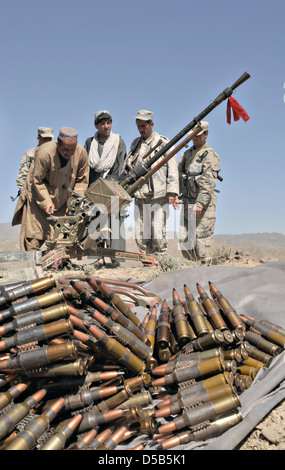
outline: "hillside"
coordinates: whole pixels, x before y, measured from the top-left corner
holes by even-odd
[[[248,253],[251,257],[259,259],[268,258],[279,259],[277,260],[285,259],[285,235],[275,232],[271,233],[226,234],[215,235],[214,240],[216,247],[240,251]]]

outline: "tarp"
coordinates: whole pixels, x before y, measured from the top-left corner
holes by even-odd
[[[184,283],[188,286],[194,297],[199,299],[195,283],[199,283],[209,294],[208,281],[213,282],[239,314],[246,314],[254,316],[260,319],[269,320],[285,329],[285,261],[264,264],[251,268],[224,266],[203,266],[170,272],[160,276],[144,284],[145,288],[165,299],[172,305],[172,289],[175,288],[180,295],[184,298]],[[250,388],[239,395],[241,406],[240,411],[243,418],[241,422],[220,436],[203,442],[193,442],[189,444],[177,447],[174,449],[229,450],[234,449],[276,405],[285,398],[285,351],[278,356],[274,358],[269,368],[261,369]],[[149,442],[145,449],[156,449]]]

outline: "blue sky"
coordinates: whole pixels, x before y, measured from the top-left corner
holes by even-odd
[[[108,109],[113,117],[113,131],[121,134],[128,149],[131,142],[138,134],[133,117],[139,109],[151,109],[154,113],[155,130],[169,138],[173,137],[207,106],[219,93],[232,84],[246,70],[252,77],[233,94],[252,118],[246,124],[243,120],[226,124],[226,101],[206,117],[210,124],[208,143],[221,156],[223,182],[217,184],[218,194],[216,233],[285,232],[284,189],[285,160],[283,139],[285,118],[285,92],[284,31],[285,9],[284,0],[239,0],[206,0],[199,2],[188,0],[146,0],[142,2],[126,0],[92,1],[59,0],[47,2],[32,0],[1,0],[0,34],[1,42],[1,94],[0,121],[1,143],[1,176],[0,185],[1,205],[0,222],[11,222],[16,204],[9,198],[17,192],[15,181],[22,153],[36,144],[37,128],[41,126],[54,127],[55,137],[63,126],[75,127],[79,133],[79,143],[84,145],[85,139],[94,134],[93,120],[95,112],[101,109]]]

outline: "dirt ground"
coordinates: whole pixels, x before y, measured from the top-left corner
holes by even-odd
[[[94,270],[93,264],[94,260],[89,258],[73,262],[68,268],[58,272],[58,275],[74,272],[83,272],[103,278],[120,279],[125,279],[147,281],[169,270],[188,268],[192,266],[197,266],[197,263],[186,261],[177,256],[177,253],[173,252],[176,256],[172,256],[171,251],[169,255],[161,261],[159,266],[149,267],[144,267],[140,262],[120,260],[120,266],[114,269],[111,268],[110,260],[106,259],[106,266],[99,270]],[[273,409],[255,428],[235,450],[285,450],[285,400]],[[218,253],[214,262],[217,264],[248,267],[249,269],[254,266],[261,264],[263,260],[252,259],[249,255],[238,252],[233,253]]]

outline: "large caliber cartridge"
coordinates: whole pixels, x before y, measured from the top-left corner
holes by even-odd
[[[226,317],[231,327],[231,329],[236,329],[240,330],[245,331],[245,328],[242,321],[240,319],[235,310],[228,301],[211,281],[209,281],[209,284],[210,292],[214,300],[218,302],[220,308]]]
[[[78,434],[89,430],[101,425],[109,423],[118,419],[124,416],[128,411],[128,409],[116,409],[103,412],[98,412],[90,411],[84,414],[78,429]]]
[[[0,360],[0,370],[15,371],[20,371],[27,370],[39,367],[44,366],[51,363],[66,359],[75,359],[77,355],[77,348],[74,342],[70,341],[65,343],[47,346],[40,347],[19,353],[14,357],[9,358]]]
[[[41,389],[31,396],[27,398],[24,402],[16,404],[5,413],[0,416],[0,440],[8,434],[12,432],[15,427],[29,412],[32,408],[36,407],[46,395],[46,389]]]
[[[69,316],[69,311],[66,303],[62,303],[44,309],[38,310],[15,317],[11,322],[6,323],[0,327],[0,336],[3,336],[14,331],[25,327],[31,325],[37,325],[57,320],[61,318]]]
[[[81,420],[83,415],[77,414],[70,419],[66,424],[62,426],[58,426],[55,432],[45,443],[39,450],[63,450],[67,441],[77,429]]]
[[[139,358],[115,339],[109,336],[101,330],[93,325],[85,324],[89,331],[97,340],[100,346],[106,351],[110,354],[113,359],[123,365],[128,369],[139,374],[141,374],[145,369],[145,363]]]
[[[224,330],[228,330],[228,326],[227,326],[214,302],[208,295],[202,287],[197,283],[196,285],[200,298],[202,305],[205,310],[212,325],[215,329],[218,329],[222,331]]]
[[[221,372],[224,368],[224,366],[222,358],[214,358],[208,360],[199,362],[195,362],[187,367],[177,368],[173,373],[157,379],[152,382],[152,386],[160,386],[169,385],[173,383],[180,383],[191,379],[200,378],[204,378],[215,373]]]
[[[209,330],[203,314],[200,308],[198,303],[195,299],[190,290],[185,284],[184,286],[184,290],[186,302],[188,309],[189,314],[193,323],[195,331],[198,336],[201,336],[209,333]]]
[[[267,320],[263,320],[247,315],[245,315],[243,316],[253,321],[258,322],[267,326],[273,330],[277,332],[283,336],[285,336],[285,330],[279,325],[277,325]]]
[[[240,401],[236,394],[231,395],[226,395],[216,400],[212,401],[206,402],[194,408],[187,409],[183,410],[182,414],[173,420],[166,424],[159,427],[158,432],[163,434],[164,433],[172,432],[186,427],[191,427],[208,420],[213,420],[220,416],[236,409],[240,406]]]
[[[160,408],[176,403],[178,400],[183,399],[189,395],[194,395],[198,396],[199,394],[203,394],[213,388],[220,387],[220,386],[229,385],[233,386],[233,380],[231,380],[231,376],[226,372],[218,374],[213,376],[179,389],[177,394],[171,395],[166,395],[162,402],[156,404],[157,408]]]
[[[70,376],[71,377],[81,376],[87,373],[87,367],[86,363],[81,357],[73,361],[65,361],[59,362],[38,368],[33,369],[25,371],[25,374],[29,377],[58,377],[62,376],[66,377]]]
[[[115,322],[110,318],[106,318],[105,316],[95,310],[92,317],[99,322],[102,326],[107,328],[111,332],[115,334],[118,338],[127,343],[126,345],[132,350],[132,352],[138,356],[143,360],[145,360],[151,357],[152,353],[151,349],[143,342],[141,341],[133,334],[121,325]]]
[[[156,307],[152,307],[150,315],[149,314],[148,319],[145,330],[146,337],[151,350],[152,355],[146,362],[146,366],[148,370],[150,370],[155,367],[157,366],[157,361],[155,357],[153,355],[155,344],[156,329],[157,321],[157,309]]]
[[[190,341],[190,335],[188,326],[188,322],[185,315],[182,303],[179,299],[177,292],[175,288],[173,288],[173,294],[172,292],[173,301],[173,305],[172,316],[174,323],[177,335],[177,339],[180,346],[181,347]]]
[[[46,324],[36,326],[25,329],[19,331],[14,335],[10,337],[3,339],[0,343],[0,351],[6,350],[11,348],[15,346],[18,346],[34,342],[42,342],[55,337],[59,337],[67,334],[72,333],[73,329],[70,319],[62,319],[57,321]]]
[[[250,331],[245,332],[245,340],[247,341],[254,346],[270,355],[274,357],[275,356],[281,352],[281,347],[265,339],[261,336]]]
[[[53,403],[48,407],[45,410],[41,415],[31,420],[12,442],[4,450],[30,450],[34,449],[36,445],[38,440],[47,430],[52,420],[57,416],[64,404],[64,398],[59,398]]]
[[[111,306],[106,303],[102,300],[94,296],[90,296],[91,300],[94,305],[100,312],[105,314],[111,318],[114,321],[125,327],[129,331],[131,332],[143,342],[146,342],[146,337],[143,331],[138,327],[128,318],[120,311],[115,309]]]
[[[229,429],[237,424],[242,421],[242,416],[240,412],[235,412],[235,413],[215,419],[215,420],[208,423],[200,429],[195,430],[195,428],[190,430],[186,430],[181,432],[174,436],[164,440],[158,447],[158,450],[167,450],[180,445],[186,444],[192,441],[201,441],[209,439],[220,435]]]
[[[80,409],[90,405],[91,404],[104,399],[108,397],[116,394],[123,390],[123,386],[118,386],[112,385],[114,386],[104,387],[105,388],[98,387],[91,389],[85,389],[81,390],[78,394],[74,395],[69,395],[65,397],[64,411]]]
[[[185,408],[192,406],[197,406],[203,403],[216,400],[226,395],[231,395],[235,393],[233,386],[229,384],[225,384],[217,387],[211,388],[203,392],[196,393],[192,393],[188,395],[183,396],[173,403],[159,408],[155,413],[156,418],[166,417],[174,414],[178,414]]]
[[[152,374],[161,376],[171,374],[177,366],[183,366],[188,364],[192,362],[199,362],[217,357],[224,358],[224,352],[221,348],[208,349],[210,350],[196,352],[192,352],[188,354],[178,354],[176,358],[170,361],[166,364],[161,365],[152,370]]]
[[[31,281],[27,281],[19,285],[3,291],[3,295],[0,296],[0,306],[5,304],[10,303],[18,299],[26,296],[37,295],[50,289],[56,286],[56,280],[51,276],[46,276],[48,277],[43,277],[39,279]]]
[[[166,300],[163,300],[161,307],[160,312],[158,319],[157,330],[157,345],[163,348],[164,347],[169,345],[170,330],[169,315],[169,310],[168,305]]]
[[[20,396],[29,386],[31,382],[26,382],[28,383],[19,383],[16,385],[12,387],[5,392],[1,392],[0,395],[0,411],[4,408],[14,400]]]
[[[138,327],[139,327],[141,323],[137,316],[132,311],[128,305],[122,300],[120,296],[113,291],[106,285],[102,282],[98,280],[97,279],[97,284],[99,288],[99,289],[105,297],[111,301],[122,313],[128,318]],[[88,283],[88,278],[87,281]]]
[[[114,409],[118,407],[131,397],[132,397],[134,393],[142,388],[144,384],[144,378],[141,376],[139,376],[124,380],[123,389],[114,395],[100,402],[92,407],[92,411],[97,412],[103,412]]]
[[[5,321],[12,317],[51,306],[64,301],[64,296],[62,290],[54,290],[47,293],[37,296],[32,297],[26,300],[21,301],[13,303],[8,309],[4,310],[0,313],[0,321]]]
[[[265,338],[269,341],[274,343],[283,348],[284,348],[285,344],[285,336],[279,333],[268,326],[258,321],[254,321],[245,317],[241,315],[240,317],[243,322],[249,327],[251,327],[259,333]]]

